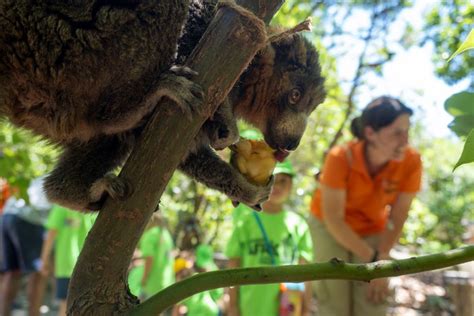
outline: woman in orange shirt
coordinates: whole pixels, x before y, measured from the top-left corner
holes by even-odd
[[[311,204],[312,215],[309,220],[312,233],[316,262],[322,262],[337,257],[347,262],[370,262],[390,258],[389,252],[398,240],[413,199],[420,188],[422,166],[420,156],[414,149],[408,146],[408,135],[412,110],[395,98],[387,97],[379,97],[368,104],[361,116],[352,121],[351,130],[357,139],[342,146],[336,146],[330,150],[326,158],[320,179],[320,187],[315,191]],[[342,316],[353,315],[360,316],[385,315],[387,306],[388,279],[377,279],[369,283],[334,280],[317,281],[315,286],[320,315]]]

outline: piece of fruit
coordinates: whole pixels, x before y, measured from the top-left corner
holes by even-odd
[[[231,163],[234,166],[251,182],[258,185],[263,185],[267,184],[272,174],[276,164],[276,160],[274,154],[274,150],[263,141],[250,140],[241,138],[240,141],[231,147],[232,150]]]

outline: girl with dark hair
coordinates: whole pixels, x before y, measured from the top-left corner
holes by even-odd
[[[420,156],[415,150],[408,145],[408,136],[410,125],[410,117],[413,111],[397,99],[384,96],[371,101],[363,111],[361,116],[352,121],[351,130],[356,139],[344,145],[332,148],[327,155],[320,178],[320,186],[314,193],[311,204],[310,224],[314,246],[315,261],[322,262],[337,257],[347,262],[371,262],[390,258],[389,252],[397,242],[413,199],[420,188],[422,166]],[[316,282],[315,287],[320,315],[342,316],[353,315],[360,316],[385,315],[387,306],[388,279],[377,279],[369,283],[338,280],[324,280]]]

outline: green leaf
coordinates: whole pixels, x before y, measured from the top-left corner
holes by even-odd
[[[464,136],[468,135],[472,128],[474,128],[474,115],[459,115],[461,116],[456,116],[452,122],[448,125],[449,128],[459,136]]]
[[[467,138],[464,146],[463,151],[460,157],[453,170],[453,171],[458,167],[464,164],[474,162],[474,127],[470,132]]]
[[[454,116],[466,115],[464,114],[474,115],[474,92],[462,91],[464,92],[457,93],[451,96],[445,101],[444,106],[446,111]]]
[[[448,62],[456,56],[470,49],[474,49],[474,29],[472,29],[468,35],[466,39],[456,51],[448,58],[447,62]]]

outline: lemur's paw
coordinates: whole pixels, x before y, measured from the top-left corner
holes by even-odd
[[[108,195],[115,200],[123,200],[130,196],[132,192],[132,187],[130,183],[126,180],[118,177],[112,174],[108,174],[103,177],[97,180],[93,183],[90,189],[90,202],[88,205],[88,209],[94,210],[100,208]]]
[[[217,109],[209,119],[205,123],[203,127],[208,137],[210,146],[217,150],[220,150],[226,148],[235,143],[239,140],[239,131],[237,125],[237,120],[233,112],[232,106],[227,99],[222,102]]]
[[[237,197],[237,201],[245,204],[258,211],[262,210],[261,204],[266,201],[269,197],[271,192],[274,181],[274,176],[271,176],[268,182],[265,186],[259,186],[246,181],[247,185],[245,186],[246,190],[241,192],[241,196]]]
[[[217,150],[221,150],[230,146],[237,142],[239,139],[239,135],[238,130],[233,128],[229,126],[221,125],[209,135],[210,140],[210,144],[213,148]]]
[[[158,87],[157,95],[167,97],[177,103],[186,116],[190,119],[192,119],[194,113],[200,109],[204,98],[204,94],[201,86],[191,80],[195,75],[197,74],[188,67],[180,66],[173,66],[170,71],[162,75]]]

